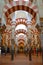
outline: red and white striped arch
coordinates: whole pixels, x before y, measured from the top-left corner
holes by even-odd
[[[36,29],[31,29],[33,28],[30,29],[32,34],[38,35],[39,33],[40,32]]]
[[[25,36],[21,35],[18,37],[18,45],[20,42],[20,45],[22,41],[23,42],[27,41],[25,40]],[[24,43],[24,44],[25,44],[26,43]]]
[[[25,40],[20,38],[18,41],[18,42],[22,41],[25,42]]]
[[[20,40],[18,43],[18,46],[20,46],[24,47],[25,43],[24,45],[24,41]]]
[[[34,25],[36,22],[34,18],[33,17],[31,21],[30,22],[30,23],[26,21],[28,20],[24,18],[20,18],[16,19],[14,23],[13,24],[10,18],[9,17],[6,23],[7,24],[12,26],[16,26],[15,27],[20,24],[22,24],[26,26],[27,27],[29,25]]]
[[[10,14],[18,10],[24,10],[30,13],[33,17],[34,18],[36,18],[36,14],[38,11],[37,7],[34,3],[33,5],[30,1],[21,0],[17,0],[19,1],[11,1],[8,5],[7,3],[4,7],[4,13],[6,17],[7,18],[8,18]],[[20,1],[21,1],[21,2],[20,3]]]
[[[19,29],[15,31],[14,35],[16,36],[18,34],[22,33],[28,36],[28,32],[26,30],[22,29]],[[31,33],[36,35],[40,34],[38,30],[36,29],[32,29],[31,27],[30,31],[31,29]],[[9,34],[11,34],[12,30],[5,30],[4,33]],[[22,39],[22,38],[25,39],[23,37],[19,37]]]
[[[22,33],[28,35],[28,32],[26,30],[22,29],[19,29],[15,31],[14,35],[16,35],[20,33]]]
[[[24,24],[26,26],[30,25],[34,25],[36,22],[33,17],[29,24],[27,21],[27,19],[23,18],[18,18],[17,20],[16,18],[15,26],[19,25],[20,24]]]
[[[25,37],[24,35],[20,35],[18,38],[18,40],[21,39],[22,40],[23,39],[24,41]]]
[[[11,34],[12,30],[10,29],[11,30],[6,29],[4,32],[4,33]]]
[[[19,25],[20,24],[25,24],[23,25],[28,26],[27,23],[27,19],[23,18],[18,18],[17,20],[16,18],[15,26]]]

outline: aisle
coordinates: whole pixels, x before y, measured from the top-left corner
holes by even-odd
[[[25,54],[19,54],[16,56],[14,56],[14,60],[12,62],[11,59],[10,55],[4,56],[5,55],[1,56],[0,57],[0,65],[42,65],[41,62],[41,56],[40,56],[37,58],[36,56],[32,56],[32,61],[29,61],[29,57],[24,55]]]

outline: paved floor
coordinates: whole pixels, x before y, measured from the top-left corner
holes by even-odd
[[[11,57],[8,53],[5,57],[5,55],[1,56],[0,57],[0,65],[43,65],[41,60],[41,56],[35,57],[37,56],[32,56],[32,61],[29,61],[29,57],[24,55],[25,54],[19,54],[15,56],[14,55],[14,60],[12,62]]]

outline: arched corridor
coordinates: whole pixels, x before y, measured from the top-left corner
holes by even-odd
[[[31,0],[16,0],[18,1],[14,0],[4,0],[3,3],[3,9],[2,7],[3,10],[1,14],[2,14],[2,18],[0,18],[0,40],[1,38],[0,47],[0,59],[1,65],[5,65],[6,64],[7,65],[7,63],[12,65],[13,64],[17,65],[21,64],[22,65],[27,65],[25,64],[30,65],[28,64],[33,65],[37,65],[35,64],[40,65],[43,63],[43,43],[42,45],[43,41],[42,38],[43,40],[43,29],[42,31],[40,20],[41,22],[39,15],[39,11],[37,3],[39,1]]]

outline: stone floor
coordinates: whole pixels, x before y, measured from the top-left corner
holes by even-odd
[[[12,62],[11,57],[8,53],[5,57],[5,55],[1,56],[0,54],[0,65],[43,65],[42,63],[41,56],[38,56],[38,57],[34,55],[33,57],[32,55],[32,61],[29,61],[29,56],[25,56],[24,54],[18,54],[14,56],[14,60]]]

